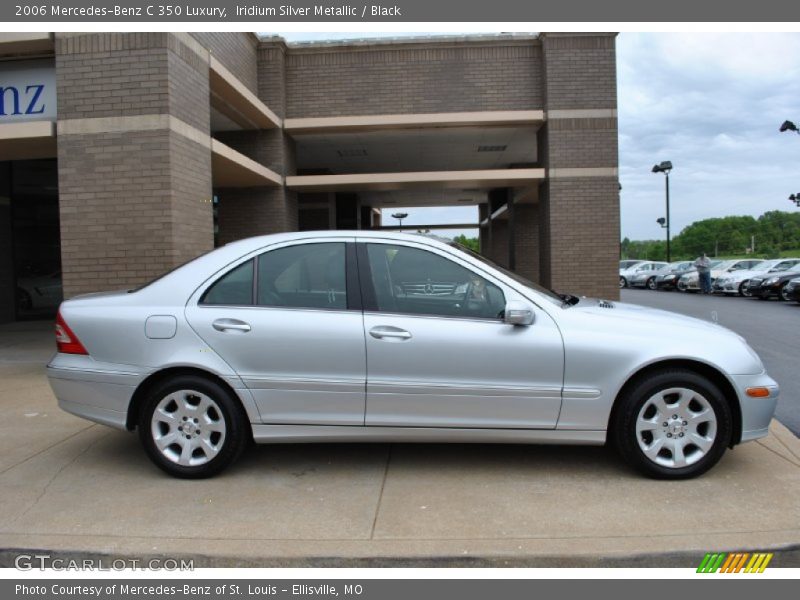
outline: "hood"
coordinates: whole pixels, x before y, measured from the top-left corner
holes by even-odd
[[[770,273],[768,271],[748,270],[738,270],[733,272],[723,273],[719,276],[723,279],[731,279],[735,281],[741,281],[745,279],[749,279],[753,277],[763,277],[768,275]]]
[[[709,332],[732,335],[739,337],[736,333],[711,321],[711,311],[709,311],[709,320],[691,317],[667,311],[634,304],[613,301],[599,300],[595,298],[581,298],[580,302],[567,310],[600,316],[610,321],[620,321],[620,328],[629,328],[633,325],[638,328],[651,328],[659,330],[667,328],[671,331],[676,328],[689,329],[695,332],[702,330]]]

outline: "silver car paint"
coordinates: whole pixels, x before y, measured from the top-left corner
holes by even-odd
[[[424,425],[424,438],[461,441],[473,430],[476,440],[495,430],[498,439],[520,441],[502,430],[521,420],[524,441],[554,441],[552,426],[559,430],[557,441],[601,444],[614,400],[627,379],[645,366],[669,359],[690,359],[718,369],[735,388],[743,417],[744,440],[764,436],[775,407],[778,386],[766,375],[760,361],[740,336],[718,325],[644,307],[586,299],[568,308],[440,241],[415,235],[360,231],[347,234],[338,231],[278,234],[239,241],[204,255],[135,293],[104,293],[79,297],[62,303],[61,313],[91,356],[56,354],[47,369],[51,384],[62,408],[89,419],[123,428],[132,392],[151,374],[170,367],[190,367],[210,372],[224,379],[238,395],[260,440],[280,438],[311,442],[323,433],[318,427],[326,425],[326,439],[397,435],[393,428],[357,427],[359,406],[365,406],[361,419],[384,425]],[[277,245],[305,240],[345,238],[423,246],[463,264],[500,285],[507,298],[528,301],[535,314],[534,324],[526,328],[493,322],[462,324],[459,319],[375,314],[349,314],[299,310],[310,346],[304,346],[302,371],[286,362],[287,371],[237,372],[226,349],[214,349],[202,323],[197,323],[197,300],[207,286],[243,260]],[[372,380],[359,373],[356,360],[348,364],[338,363],[341,347],[329,340],[343,324],[339,316],[350,316],[360,327],[361,343],[370,348],[369,329],[377,324],[413,328],[412,338],[396,344],[375,342],[377,367]],[[154,339],[145,336],[145,324],[150,316],[172,316],[178,324],[173,337]],[[391,372],[387,351],[405,345],[418,348],[402,370]],[[769,399],[747,398],[743,389],[749,385],[767,385],[773,392]],[[249,308],[249,312],[268,321],[277,309]],[[443,353],[433,341],[444,338],[450,349]],[[324,323],[316,339],[310,332],[314,324]],[[536,348],[527,358],[524,354],[530,342]],[[499,399],[501,410],[485,408]],[[295,327],[286,327],[287,335],[297,335]],[[522,372],[528,358],[529,371]],[[368,397],[376,403],[372,411]]]

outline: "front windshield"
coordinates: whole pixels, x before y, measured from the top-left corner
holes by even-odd
[[[737,261],[733,260],[729,260],[719,263],[716,267],[717,269],[724,270],[729,268],[735,265]]]
[[[779,264],[780,260],[767,260],[753,267],[753,271],[766,271],[770,270]]]
[[[554,292],[521,276],[498,265],[489,259],[474,251],[451,240],[446,240],[446,243],[452,247],[489,266],[501,272],[520,284],[544,296],[554,304],[561,306],[566,300]]]

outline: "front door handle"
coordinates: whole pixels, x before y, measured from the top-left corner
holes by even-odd
[[[225,318],[216,320],[212,324],[213,328],[221,332],[232,331],[236,331],[244,333],[251,331],[251,326],[246,322],[236,319]]]
[[[400,328],[388,326],[379,326],[371,329],[369,332],[372,337],[378,339],[388,338],[403,339],[409,339],[413,336],[411,333]]]

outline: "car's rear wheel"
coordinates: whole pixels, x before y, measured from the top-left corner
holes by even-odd
[[[620,277],[619,280],[619,287],[622,288],[626,288],[627,286],[627,281],[625,277]]]
[[[140,438],[148,455],[157,466],[171,475],[182,478],[203,478],[215,475],[237,459],[247,443],[247,422],[239,405],[228,390],[212,380],[193,375],[182,375],[166,381],[149,391],[138,424]]]
[[[700,475],[717,463],[730,443],[733,428],[730,408],[719,388],[707,378],[691,371],[669,369],[654,373],[640,380],[620,397],[610,434],[624,459],[635,468],[649,476],[662,479],[684,479]]]
[[[646,287],[650,290],[655,290],[657,289],[655,276],[648,279],[646,283]]]
[[[682,292],[686,292],[687,290],[687,285],[685,282],[679,281],[676,286],[677,290]]]

